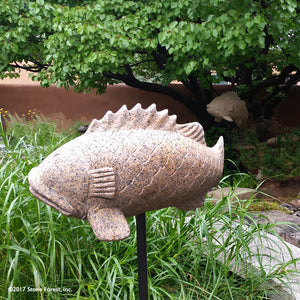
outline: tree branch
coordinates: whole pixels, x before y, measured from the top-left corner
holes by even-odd
[[[134,75],[129,65],[125,65],[126,73],[120,74],[118,73],[104,72],[103,75],[109,78],[119,80],[132,87],[147,91],[160,93],[171,97],[177,101],[183,104],[196,115],[198,119],[200,115],[199,112],[199,108],[196,102],[190,97],[183,93],[168,86],[164,86],[160,84],[156,83],[143,82],[137,79]]]
[[[145,59],[147,60],[143,60],[136,63],[134,63],[130,65],[131,67],[135,66],[148,62],[155,62],[155,60],[153,59]]]
[[[194,94],[196,102],[197,102],[200,107],[202,107],[202,109],[206,109],[206,105],[207,105],[209,101],[208,96],[205,90],[201,85],[197,77],[193,75],[189,75],[188,78],[190,80],[186,81],[183,81],[183,82],[188,89]]]
[[[284,93],[286,96],[289,91],[290,87],[297,83],[300,79],[300,72],[295,73],[297,74],[291,75],[290,75],[288,80],[286,80],[287,76],[287,74],[284,78],[286,82],[282,83],[282,78],[278,78],[280,75],[274,79],[273,85],[267,85],[269,86],[273,86],[275,87],[274,91],[273,91],[263,99],[261,101],[257,101],[248,107],[249,111],[254,111],[254,110],[259,108],[265,106],[265,110],[264,115],[265,118],[270,118],[272,115],[273,110],[276,105],[281,101],[281,98],[277,95],[280,93]]]
[[[152,54],[157,65],[160,70],[164,70],[165,68],[165,64],[167,60],[166,57],[156,52],[153,52]]]
[[[35,61],[29,61],[31,62],[35,65],[30,66],[24,65],[19,64],[18,62],[13,62],[15,63],[9,64],[9,65],[15,68],[17,68],[32,72],[36,72],[37,73],[44,69],[46,69],[51,65],[46,64],[44,65]]]
[[[257,94],[260,90],[271,86],[277,86],[281,84],[284,84],[286,79],[291,72],[296,71],[298,74],[299,70],[293,65],[289,65],[284,69],[282,70],[281,74],[273,76],[261,82],[251,89],[248,94],[248,97],[251,98]]]

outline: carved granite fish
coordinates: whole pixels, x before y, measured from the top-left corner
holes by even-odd
[[[124,106],[116,113],[109,112],[100,120],[94,120],[85,133],[57,149],[46,158],[39,166],[32,169],[29,174],[30,191],[36,197],[56,209],[64,215],[88,220],[95,234],[99,240],[108,241],[120,240],[129,236],[130,232],[126,217],[140,214],[149,211],[172,206],[185,210],[192,210],[202,205],[208,190],[212,187],[217,185],[221,177],[223,168],[223,140],[221,136],[215,146],[211,148],[206,146],[202,126],[198,123],[177,124],[175,115],[169,116],[167,110],[157,112],[155,104],[146,109],[142,109],[138,103],[133,109],[129,110]]]
[[[240,99],[240,97],[234,92],[227,92],[215,98],[207,105],[207,109],[208,113],[215,117],[215,122],[219,122],[223,119],[227,120],[227,121],[231,122],[235,121],[238,127],[242,126],[246,122],[248,118],[248,111],[246,107],[246,102]]]

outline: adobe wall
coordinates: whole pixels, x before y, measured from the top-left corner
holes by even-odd
[[[132,108],[136,103],[141,103],[144,109],[156,102],[158,110],[168,109],[170,114],[177,114],[179,123],[189,122],[195,120],[194,115],[182,104],[167,96],[158,93],[141,91],[141,90],[129,87],[124,84],[120,84],[107,87],[106,93],[97,96],[95,91],[87,94],[81,93],[75,93],[71,88],[67,90],[53,86],[46,88],[42,88],[36,85],[24,85],[0,84],[0,108],[3,108],[13,114],[23,115],[27,115],[29,110],[34,110],[52,118],[63,120],[65,127],[77,120],[89,122],[94,118],[100,119],[108,110],[117,111],[122,105],[126,104],[128,108]],[[181,86],[176,88],[182,88]]]
[[[100,119],[107,110],[117,111],[125,103],[128,108],[132,108],[136,103],[141,103],[144,108],[156,102],[158,110],[168,109],[170,114],[177,114],[179,123],[194,121],[195,116],[180,103],[169,97],[158,93],[142,91],[122,84],[108,86],[106,93],[97,96],[95,92],[84,94],[79,94],[74,92],[71,88],[67,90],[53,86],[48,88],[42,88],[36,84],[12,84],[0,83],[0,108],[19,115],[27,115],[29,110],[35,110],[50,118],[62,120],[64,128],[72,125],[74,121],[79,120],[88,123],[94,118]],[[300,86],[295,86],[291,90],[285,103],[278,106],[275,112],[276,119],[284,126],[300,126]],[[173,87],[183,90],[188,93],[188,91],[181,84],[174,84]],[[227,90],[229,86],[217,86],[220,92]]]

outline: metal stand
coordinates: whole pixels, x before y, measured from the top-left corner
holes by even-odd
[[[233,173],[232,156],[232,148],[231,133],[233,125],[232,123],[227,121],[228,137],[228,151],[229,161],[230,177],[230,185],[232,188],[233,184]]]
[[[148,300],[148,290],[147,269],[147,252],[146,245],[147,247],[146,240],[146,221],[145,214],[136,215],[137,240],[137,250],[138,270],[139,292],[139,300]]]

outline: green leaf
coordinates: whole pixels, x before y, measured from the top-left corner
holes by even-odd
[[[212,32],[212,35],[215,37],[217,37],[219,32],[215,27]]]
[[[164,43],[167,39],[168,36],[166,32],[163,31],[159,33],[158,36],[158,40],[160,44],[164,45]]]
[[[258,38],[258,44],[262,49],[265,45],[265,37],[262,35],[258,35],[257,40]]]
[[[241,39],[237,41],[237,44],[240,49],[243,50],[246,48],[246,44],[244,40]]]
[[[61,87],[65,84],[64,83],[60,81],[56,83],[57,88]]]
[[[189,75],[194,69],[194,68],[197,64],[197,62],[193,61],[188,62],[184,67],[184,70],[187,75]]]

